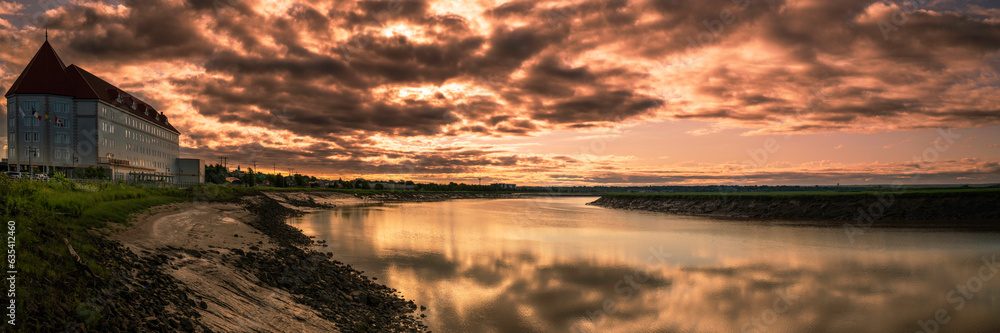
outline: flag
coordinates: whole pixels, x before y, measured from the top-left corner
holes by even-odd
[[[24,109],[19,106],[18,105],[18,109],[21,117],[25,117],[26,116],[23,110]]]
[[[49,116],[49,114],[45,114],[45,119],[50,122],[52,121]]]
[[[54,120],[56,124],[60,127],[65,127],[62,121],[56,116],[54,116]]]
[[[37,110],[33,109],[31,114],[39,120],[43,119],[42,118],[40,114],[38,114]]]

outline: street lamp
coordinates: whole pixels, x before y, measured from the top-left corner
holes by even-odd
[[[109,165],[113,167],[112,168],[113,173],[112,174],[112,181],[116,181],[117,179],[117,163],[114,163],[113,158],[115,155],[111,153],[107,153]]]
[[[72,158],[71,156],[73,166],[71,170],[71,178],[75,178],[75,166],[79,159],[75,150],[71,150]]]
[[[33,179],[33,174],[32,159],[33,155],[37,153],[37,148],[33,147],[29,147],[28,151],[29,155],[29,179]]]

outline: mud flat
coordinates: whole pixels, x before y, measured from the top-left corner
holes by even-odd
[[[784,224],[797,224],[840,227],[847,223],[861,223],[875,227],[892,227],[979,230],[1000,230],[1000,189],[961,191],[912,191],[890,192],[799,193],[673,194],[607,194],[588,204],[608,208],[661,212],[682,215],[689,215],[769,221]]]
[[[227,203],[190,202],[161,206],[138,217],[134,224],[111,235],[111,240],[119,242],[128,250],[121,253],[146,271],[157,273],[156,279],[171,292],[170,297],[161,300],[165,305],[161,314],[135,316],[131,323],[141,331],[240,332],[252,331],[275,332],[315,332],[348,331],[395,332],[424,331],[417,305],[404,299],[395,290],[379,284],[345,264],[331,259],[330,255],[311,250],[314,241],[283,221],[290,216],[301,214],[306,210],[364,203],[352,195],[340,193],[307,194],[299,193],[253,193]]]

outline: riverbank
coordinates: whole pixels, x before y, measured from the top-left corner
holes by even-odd
[[[883,227],[916,227],[1000,230],[1000,189],[987,189],[917,190],[901,191],[770,193],[751,193],[635,194],[630,193],[608,194],[588,204],[609,208],[658,212],[685,215],[762,220],[791,221],[812,221],[806,224],[840,226],[846,221],[868,223],[872,221],[892,222],[877,225]]]
[[[128,332],[334,331],[423,331],[416,304],[403,299],[396,291],[376,283],[350,267],[312,249],[318,244],[284,222],[287,217],[329,205],[274,199],[258,191],[234,187],[200,186],[183,189],[140,187],[111,183],[37,182],[0,179],[0,214],[15,227],[9,234],[15,237],[16,294],[13,298],[16,325],[5,324],[3,331]],[[343,205],[358,202],[353,194],[338,193],[327,197]]]
[[[238,331],[297,332],[358,331],[420,331],[424,329],[416,314],[417,306],[391,289],[376,283],[348,265],[330,259],[328,255],[311,250],[312,240],[284,222],[286,218],[303,212],[292,208],[308,209],[322,206],[315,197],[345,204],[355,203],[351,195],[340,193],[328,193],[314,196],[307,193],[288,193],[280,194],[251,192],[226,203],[188,202],[159,207],[137,218],[133,226],[113,234],[111,238],[122,243],[143,260],[155,260],[159,268],[187,290],[189,297],[199,300],[195,309],[197,322],[208,331],[234,332]],[[285,201],[281,197],[298,198]]]

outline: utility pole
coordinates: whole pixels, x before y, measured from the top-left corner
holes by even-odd
[[[255,184],[257,180],[256,172],[257,174],[256,160],[252,160],[253,168],[251,174],[251,186],[255,185]]]
[[[227,162],[229,158],[224,156],[220,158],[222,159],[225,170],[228,172]]]
[[[272,166],[272,173],[275,174],[276,174],[276,164],[273,163]]]

